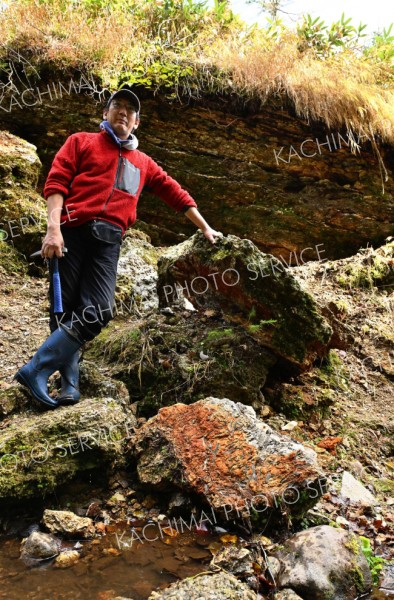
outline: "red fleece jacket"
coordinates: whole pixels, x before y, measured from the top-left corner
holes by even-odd
[[[188,207],[197,205],[193,198],[153,160],[145,154],[137,150],[120,149],[105,131],[98,133],[87,133],[83,132],[71,135],[56,155],[44,186],[44,196],[46,200],[51,194],[58,193],[63,194],[64,202],[60,223],[66,227],[78,226],[96,218],[103,219],[121,227],[123,232],[135,223],[136,217],[136,209],[140,193],[144,187],[159,197],[177,212],[181,211]],[[119,189],[118,185],[129,190]]]

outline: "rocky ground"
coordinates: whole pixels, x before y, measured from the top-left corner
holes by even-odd
[[[82,574],[93,600],[111,600],[117,596],[112,581],[103,589],[95,580],[109,565],[120,579],[131,567],[120,560],[130,560],[130,535],[144,538],[147,527],[160,533],[157,549],[151,541],[137,563],[145,566],[161,558],[146,580],[132,588],[136,600],[160,598],[225,600],[229,598],[274,598],[278,600],[354,600],[379,582],[383,590],[394,591],[392,565],[386,562],[393,556],[394,492],[393,478],[394,378],[393,324],[394,244],[392,240],[376,250],[370,248],[344,260],[311,262],[291,269],[280,259],[260,252],[251,241],[227,234],[212,247],[199,233],[170,248],[153,248],[143,223],[125,236],[119,267],[114,320],[84,350],[81,366],[81,403],[44,413],[12,379],[17,369],[29,359],[48,334],[46,265],[29,263],[26,257],[39,247],[43,230],[43,201],[35,190],[41,167],[33,146],[5,133],[1,145],[0,262],[0,483],[1,531],[10,536],[0,548],[0,577],[8,600],[21,598],[20,583],[33,581],[37,561],[51,562],[46,572],[47,594],[58,594],[57,568],[67,569],[63,578],[72,588],[75,574]],[[85,590],[62,590],[59,599],[86,597]],[[30,570],[18,574],[7,550]],[[33,600],[43,600],[40,583],[27,594]],[[51,393],[56,396],[59,381],[55,373],[50,382]],[[164,559],[161,545],[173,549],[175,554]],[[186,540],[180,519],[185,519],[190,539]],[[91,564],[96,565],[97,577],[88,579]],[[105,566],[98,567],[98,556],[105,556]]]
[[[5,249],[1,282],[1,435],[8,448],[26,447],[44,438],[50,440],[49,449],[59,448],[58,438],[81,442],[81,430],[90,453],[88,465],[68,451],[58,462],[55,454],[40,470],[40,480],[47,491],[72,489],[72,481],[87,470],[104,464],[112,475],[110,483],[94,489],[96,509],[88,496],[74,496],[70,504],[78,515],[92,517],[99,537],[114,523],[137,523],[149,519],[157,523],[160,515],[189,514],[193,507],[212,506],[220,514],[220,507],[231,502],[231,496],[221,497],[225,483],[241,482],[244,466],[256,465],[255,487],[250,487],[250,473],[245,473],[244,494],[268,493],[276,499],[293,484],[283,462],[271,462],[267,473],[262,469],[262,434],[266,427],[315,455],[314,478],[321,486],[310,507],[303,501],[301,513],[283,507],[267,519],[236,518],[234,511],[222,532],[234,528],[242,535],[215,547],[215,561],[239,579],[211,581],[213,599],[271,596],[277,584],[282,590],[274,597],[287,598],[348,598],[369,585],[369,570],[361,560],[359,587],[346,582],[350,572],[343,566],[342,588],[330,589],[330,570],[337,573],[340,566],[329,563],[324,574],[317,568],[320,591],[308,592],[315,584],[300,575],[294,578],[294,564],[286,565],[286,557],[298,555],[292,546],[286,549],[285,541],[298,532],[321,532],[324,547],[332,547],[331,531],[365,536],[377,557],[391,558],[394,550],[393,421],[393,242],[376,251],[368,250],[348,259],[308,264],[291,270],[303,289],[308,291],[332,330],[331,342],[324,352],[319,345],[305,346],[305,352],[288,337],[286,351],[279,351],[271,330],[279,318],[291,323],[286,313],[266,314],[262,327],[248,310],[246,289],[237,299],[239,310],[235,311],[226,297],[221,311],[214,293],[201,307],[201,295],[177,302],[170,307],[157,308],[155,262],[164,251],[153,250],[144,234],[137,234],[124,251],[124,264],[144,260],[144,281],[131,285],[133,271],[122,275],[117,298],[128,302],[129,310],[117,316],[105,331],[86,348],[82,365],[82,389],[84,399],[79,406],[43,414],[11,380],[16,369],[25,362],[47,335],[46,279],[28,276],[22,262]],[[249,405],[249,425],[228,428],[232,418],[225,417],[226,431],[208,426],[214,420],[195,402],[209,396],[233,399],[225,408],[235,415],[237,406]],[[2,483],[2,496],[26,497],[37,492],[37,468],[29,479],[25,475]],[[196,259],[192,272],[179,267],[174,276],[166,258],[166,285],[175,285],[176,277],[194,278],[205,271]],[[128,432],[109,441],[91,437],[92,421],[101,432],[110,424]],[[192,598],[186,579],[184,586],[154,597]],[[268,489],[259,475],[276,473],[277,493],[271,481]],[[334,542],[355,548],[352,536]],[[79,556],[61,556],[61,560],[69,567]],[[224,254],[216,257],[216,268],[223,269]],[[217,467],[210,474],[206,456]],[[165,407],[158,422],[154,417],[161,406]],[[269,300],[260,303],[263,318]],[[53,535],[67,538],[62,527]],[[4,519],[3,528],[9,531],[10,520]],[[181,498],[174,497],[174,489],[182,490]],[[207,582],[201,579],[201,589],[207,589]],[[307,483],[314,479],[308,470]],[[171,266],[175,250],[169,253]],[[203,462],[209,471],[200,470]]]

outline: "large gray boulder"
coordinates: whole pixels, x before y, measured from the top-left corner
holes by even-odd
[[[282,564],[278,580],[279,588],[291,588],[305,600],[352,600],[362,593],[367,592],[372,584],[370,569],[361,549],[361,545],[356,535],[346,531],[329,526],[323,525],[299,532],[286,541],[282,550],[276,554]]]
[[[315,358],[326,354],[332,330],[320,313],[312,297],[302,289],[297,281],[278,259],[263,253],[249,240],[229,235],[219,239],[212,245],[199,231],[186,241],[170,248],[160,256],[158,288],[160,301],[163,305],[178,300],[183,294],[196,306],[214,308],[223,312],[226,318],[243,325],[250,335],[281,358],[300,368],[306,368]]]

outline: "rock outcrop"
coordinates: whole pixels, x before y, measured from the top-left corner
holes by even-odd
[[[362,246],[381,244],[393,229],[393,149],[383,145],[378,148],[389,175],[383,195],[379,159],[365,136],[360,139],[360,152],[352,154],[349,138],[345,131],[330,131],[322,124],[297,118],[294,110],[284,98],[272,98],[263,106],[233,106],[230,99],[217,101],[208,98],[184,103],[167,102],[161,97],[149,97],[149,92],[139,90],[142,100],[142,118],[138,133],[140,149],[150,155],[191,193],[203,214],[214,229],[250,239],[261,249],[294,264],[307,260],[316,260],[316,246],[323,245],[326,258],[339,258],[353,254]],[[81,131],[98,131],[102,115],[102,105],[91,95],[77,94],[64,79],[64,73],[51,73],[57,89],[62,80],[65,90],[30,107],[14,105],[9,112],[0,111],[0,126],[36,145],[44,167],[41,177],[41,186],[54,156],[69,134]],[[159,245],[168,245],[181,241],[195,231],[195,227],[184,217],[173,212],[159,199],[144,192],[139,201],[138,216],[153,227],[145,229]]]
[[[275,433],[270,427],[258,420],[252,408],[229,400],[210,397],[189,406],[178,404],[161,410],[138,430],[132,440],[138,460],[137,469],[141,482],[162,490],[172,491],[176,488],[197,494],[226,520],[234,520],[246,517],[264,520],[275,509],[282,517],[288,513],[298,517],[314,504],[321,494],[323,477],[314,452],[286,436]]]
[[[16,274],[25,274],[27,270],[26,262],[24,256],[19,253],[13,246],[0,239],[0,273],[1,277],[13,276]],[[0,229],[0,238],[2,235],[5,239],[7,233],[5,229]],[[0,227],[4,227],[3,223]]]
[[[57,486],[70,480],[79,472],[95,468],[109,468],[113,461],[121,457],[123,447],[135,422],[133,415],[112,398],[106,399],[85,399],[75,406],[63,407],[52,412],[38,415],[14,416],[4,429],[0,429],[0,499],[16,498],[20,500],[41,495],[54,490]]]
[[[36,191],[37,184],[41,169],[41,163],[36,152],[36,147],[24,140],[13,135],[6,131],[0,131],[0,242],[7,242],[15,247],[19,251],[27,255],[38,249],[41,244],[41,234],[45,231],[46,217],[46,202]]]
[[[250,240],[242,240],[231,235],[217,240],[214,246],[199,232],[188,240],[170,248],[160,257],[158,289],[162,304],[175,301],[184,294],[197,306],[220,310],[228,320],[241,324],[261,345],[270,349],[279,357],[302,368],[308,366],[316,357],[325,355],[332,331],[330,327],[320,314],[312,297],[302,289],[295,279],[279,260],[272,256],[261,253]]]

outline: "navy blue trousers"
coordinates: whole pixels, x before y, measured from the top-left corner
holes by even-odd
[[[117,268],[121,243],[109,244],[96,239],[92,235],[88,224],[76,227],[62,228],[62,233],[67,251],[63,257],[58,259],[60,278],[62,290],[63,313],[54,313],[54,308],[52,277],[52,261],[50,261],[50,286],[49,290],[50,310],[50,329],[52,333],[60,324],[83,342],[91,340],[99,334],[101,330],[114,317],[114,298],[116,282]]]

